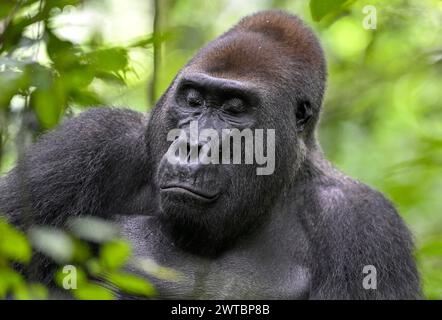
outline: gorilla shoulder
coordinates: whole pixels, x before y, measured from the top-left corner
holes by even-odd
[[[326,178],[316,185],[312,200],[317,206],[314,216],[308,218],[310,228],[313,235],[313,251],[319,256],[324,257],[323,263],[314,267],[315,279],[322,279],[321,283],[313,283],[313,295],[317,298],[324,298],[323,291],[328,293],[333,292],[334,298],[341,298],[362,297],[370,299],[383,299],[387,298],[408,299],[414,299],[419,297],[419,279],[415,264],[411,258],[413,250],[413,243],[410,233],[391,202],[381,193],[364,184],[343,175]],[[361,285],[367,271],[374,267],[377,277],[377,290],[367,290]],[[333,280],[327,277],[328,270],[335,270]]]
[[[402,220],[391,202],[380,192],[364,184],[341,173],[342,174],[327,175],[318,179],[313,179],[314,191],[310,190],[314,198],[312,201],[317,204],[318,208],[319,218],[324,221],[333,221],[344,233],[347,238],[349,229],[356,228],[358,236],[362,236],[363,234],[378,235],[384,232],[394,232],[401,229],[402,227],[406,230]]]
[[[75,117],[67,119],[63,122],[54,130],[42,136],[42,140],[49,138],[53,135],[57,135],[57,132],[63,131],[63,134],[71,134],[74,136],[67,136],[66,139],[70,144],[72,140],[82,143],[85,138],[92,135],[95,139],[99,138],[101,142],[112,139],[123,139],[126,137],[130,141],[135,141],[134,136],[143,134],[148,121],[148,117],[141,113],[129,109],[125,109],[108,107],[91,108]],[[76,136],[83,140],[74,139],[70,139]]]
[[[20,214],[23,210],[24,203],[28,204],[35,223],[43,222],[62,225],[67,217],[88,214],[103,216],[123,209],[116,207],[120,200],[124,203],[131,202],[127,199],[144,185],[144,176],[138,173],[146,171],[148,160],[145,152],[139,152],[147,148],[144,142],[144,133],[148,120],[146,116],[130,110],[107,108],[93,108],[73,118],[66,120],[54,130],[42,135],[35,144],[31,146],[17,166],[3,179],[0,185],[7,186],[0,196],[0,210],[6,213],[13,223],[22,225]],[[27,191],[28,199],[23,199],[23,189]],[[23,181],[18,179],[23,176],[27,178]]]

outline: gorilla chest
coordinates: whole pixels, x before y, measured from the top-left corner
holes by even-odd
[[[170,261],[164,260],[163,264],[171,267],[183,274],[183,280],[175,283],[156,283],[161,295],[166,298],[229,299],[261,299],[266,298],[289,299],[307,298],[309,281],[308,269],[301,265],[279,265],[277,261],[271,263],[263,262],[253,256],[234,254],[212,261],[205,261],[198,259],[181,258],[176,261]]]
[[[149,230],[147,237],[146,230],[142,231],[133,225],[128,229],[126,223],[125,235],[132,241],[136,257],[149,258],[162,266],[174,269],[181,274],[180,281],[166,281],[148,277],[154,283],[161,298],[206,299],[255,299],[264,298],[287,299],[298,299],[307,298],[309,293],[310,275],[303,250],[284,249],[281,243],[273,243],[265,239],[257,243],[244,243],[215,259],[206,258],[190,254],[179,249],[159,235],[156,230]],[[149,224],[143,224],[145,228]]]

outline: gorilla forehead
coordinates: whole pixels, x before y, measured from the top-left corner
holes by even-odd
[[[211,44],[197,56],[190,66],[191,70],[197,70],[208,74],[215,77],[232,79],[263,84],[263,81],[267,82],[269,78],[275,80],[275,77],[279,77],[284,66],[289,61],[284,57],[275,58],[270,42],[264,40],[262,35],[246,33],[234,34],[225,36],[218,42]]]
[[[325,80],[325,61],[321,47],[312,31],[301,22],[297,17],[278,11],[269,11],[246,17],[230,30],[215,41],[203,48],[189,64],[189,69],[209,74],[216,77],[252,81],[259,83],[273,83],[291,81],[301,81],[301,73],[304,78],[306,74],[313,80],[322,84]]]

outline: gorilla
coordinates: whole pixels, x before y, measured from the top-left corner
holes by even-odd
[[[419,279],[412,253],[413,245],[409,231],[391,203],[380,193],[340,172],[325,159],[315,136],[326,83],[326,64],[323,52],[314,33],[297,17],[281,11],[264,11],[245,17],[235,26],[199,51],[177,75],[149,115],[117,108],[94,108],[64,122],[56,129],[43,135],[24,155],[13,170],[0,181],[0,209],[10,222],[24,229],[36,225],[64,226],[68,218],[90,215],[116,221],[127,239],[133,244],[135,257],[150,257],[163,266],[173,268],[184,275],[184,281],[153,281],[160,298],[218,299],[415,299],[421,296]],[[168,135],[174,128],[190,135],[191,123],[196,121],[200,130],[209,129],[219,134],[226,129],[274,129],[274,169],[272,174],[257,175],[258,162],[237,164],[215,163],[205,164],[179,160],[171,161],[170,147],[177,144],[187,150],[197,150],[200,154],[218,152],[216,148],[206,148],[211,139],[169,140]],[[375,271],[376,285],[367,287],[364,283],[368,268]],[[47,262],[38,266],[42,281],[48,281]],[[268,144],[261,151],[269,153],[272,146]]]

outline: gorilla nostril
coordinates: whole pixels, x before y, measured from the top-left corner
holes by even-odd
[[[188,164],[201,164],[201,159],[205,157],[210,156],[211,148],[207,145],[210,143],[206,141],[204,142],[200,141],[194,144],[190,143],[187,143],[187,156],[186,158],[188,162]]]

